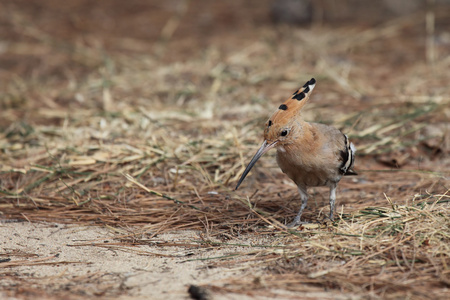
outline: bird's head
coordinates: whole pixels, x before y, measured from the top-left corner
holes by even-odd
[[[295,141],[296,137],[301,134],[301,130],[297,117],[300,111],[309,99],[310,95],[316,84],[316,80],[312,78],[301,88],[296,91],[290,98],[280,105],[276,112],[273,114],[265,124],[264,135],[264,140],[261,146],[244,171],[235,189],[238,188],[256,162],[261,156],[274,147],[284,147]]]

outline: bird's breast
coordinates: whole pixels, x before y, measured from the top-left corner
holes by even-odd
[[[282,171],[292,180],[298,185],[305,186],[322,186],[326,185],[330,182],[338,182],[341,178],[335,163],[332,163],[325,153],[318,152],[314,153],[306,151],[302,151],[299,149],[293,149],[285,148],[281,151],[280,147],[277,151],[277,162]]]

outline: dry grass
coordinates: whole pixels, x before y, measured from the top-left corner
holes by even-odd
[[[33,21],[29,13],[12,4],[2,3],[1,16],[7,24],[0,29],[8,38],[4,55],[11,64],[0,73],[2,93],[0,97],[0,219],[9,220],[47,221],[116,227],[120,245],[147,244],[160,232],[192,229],[204,231],[205,240],[190,242],[197,247],[227,247],[227,240],[244,233],[266,242],[244,245],[249,250],[226,258],[211,259],[211,265],[228,265],[232,268],[241,263],[265,268],[264,276],[234,278],[207,286],[214,292],[283,296],[283,291],[303,291],[312,299],[334,298],[323,290],[349,293],[353,298],[430,299],[445,298],[449,285],[449,149],[450,59],[444,28],[448,24],[446,7],[435,14],[433,62],[425,60],[425,21],[423,13],[393,20],[374,27],[355,26],[299,28],[267,23],[254,26],[243,20],[239,32],[226,31],[217,23],[217,31],[208,32],[196,27],[183,28],[179,23],[195,11],[179,9],[169,20],[155,16],[146,22],[162,30],[145,40],[135,32],[127,37],[96,31],[84,35],[62,22],[57,29],[45,29],[44,18]],[[260,161],[239,192],[232,191],[240,173],[261,141],[262,124],[279,102],[313,75],[319,82],[305,115],[305,119],[334,124],[348,134],[358,148],[357,169],[361,176],[342,180],[338,197],[340,219],[333,225],[322,221],[328,207],[322,189],[313,190],[314,199],[303,215],[316,224],[288,232],[278,226],[294,216],[299,205],[295,188],[279,170],[270,155]],[[263,12],[244,6],[242,10],[260,20]],[[221,9],[213,6],[213,14]]]

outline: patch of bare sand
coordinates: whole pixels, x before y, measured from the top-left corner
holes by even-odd
[[[245,276],[243,269],[217,268],[209,268],[207,258],[222,256],[240,251],[239,247],[232,247],[208,249],[198,247],[158,246],[157,241],[166,242],[188,243],[199,239],[199,233],[192,231],[181,231],[159,235],[147,245],[131,247],[114,247],[114,234],[106,228],[43,223],[5,223],[0,225],[1,251],[0,275],[2,279],[0,298],[17,299],[26,298],[57,299],[63,296],[67,299],[95,298],[136,299],[191,299],[187,292],[189,285],[213,282],[227,277],[239,275]],[[213,299],[233,299],[233,295],[215,295]],[[93,246],[92,243],[113,245],[110,247]],[[253,275],[263,271],[252,268]],[[249,298],[243,295],[239,295],[240,300]]]

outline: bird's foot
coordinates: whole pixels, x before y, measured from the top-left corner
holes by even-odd
[[[309,224],[309,222],[303,221],[303,222],[299,219],[295,218],[297,219],[293,219],[295,220],[291,222],[286,225],[287,230],[288,229],[292,229],[298,226],[305,224]]]
[[[328,218],[330,221],[334,223],[335,222],[333,214],[330,214]]]

